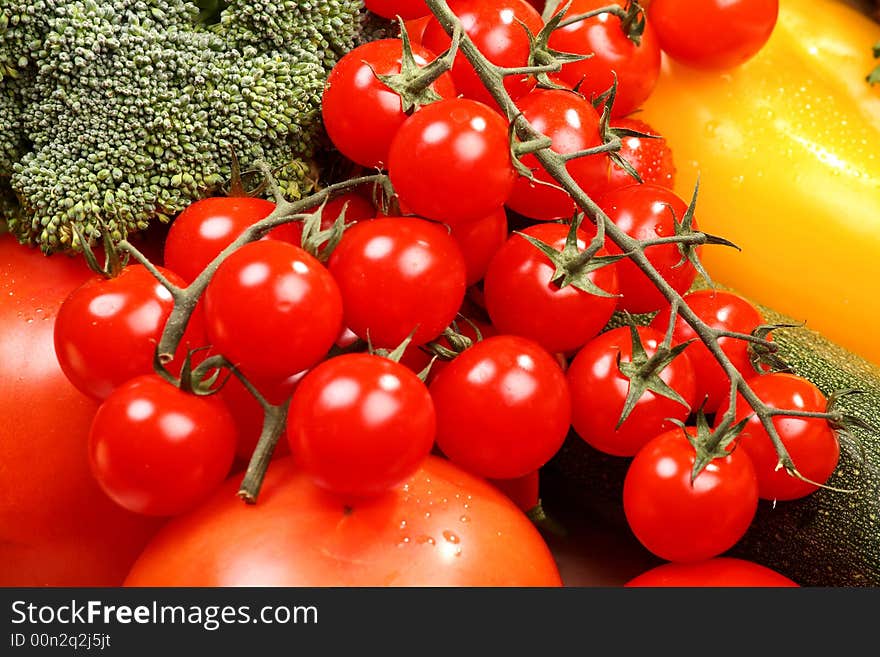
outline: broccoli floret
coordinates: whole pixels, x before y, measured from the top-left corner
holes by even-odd
[[[209,25],[198,22],[199,6],[187,0],[88,0],[62,1],[4,0],[0,62],[7,73],[0,82],[0,124],[13,126],[0,139],[0,213],[6,207],[9,229],[23,241],[39,244],[46,252],[76,247],[72,226],[77,225],[85,235],[96,235],[106,227],[117,237],[146,228],[152,220],[167,221],[191,202],[213,192],[229,175],[233,150],[246,168],[260,157],[275,168],[283,189],[293,198],[308,190],[322,89],[329,66],[355,43],[361,23],[361,0],[236,0],[224,3],[218,22]],[[21,205],[9,213],[8,187],[14,191]],[[34,4],[42,7],[39,19],[24,21],[32,16]]]

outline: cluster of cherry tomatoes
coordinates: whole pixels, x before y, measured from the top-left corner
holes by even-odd
[[[515,167],[507,119],[466,58],[456,53],[451,69],[420,88],[412,85],[422,68],[444,54],[452,40],[422,2],[370,2],[370,10],[407,19],[407,37],[364,44],[343,57],[329,76],[323,107],[324,124],[335,147],[358,166],[387,171],[398,206],[375,208],[371,190],[356,190],[333,199],[319,211],[325,228],[343,213],[348,227],[334,248],[310,253],[302,247],[302,223],[289,223],[238,249],[220,264],[193,312],[170,372],[185,379],[178,387],[153,371],[154,352],[176,300],[142,265],[129,265],[115,278],[97,278],[72,293],[57,316],[56,349],[64,372],[80,390],[103,401],[90,432],[91,467],[103,489],[122,506],[140,513],[168,516],[189,511],[222,483],[237,456],[247,460],[261,431],[264,408],[235,377],[212,395],[186,379],[190,349],[205,347],[226,357],[268,403],[281,407],[289,397],[285,443],[312,483],[345,501],[380,495],[412,475],[433,450],[469,472],[509,490],[531,491],[519,504],[526,509],[537,502],[537,473],[556,453],[571,430],[602,452],[632,459],[622,502],[633,533],[650,550],[668,561],[689,562],[713,558],[733,546],[749,526],[760,498],[787,500],[808,494],[832,475],[839,451],[835,430],[822,418],[776,417],[777,431],[806,482],[777,469],[777,451],[755,416],[694,476],[694,465],[712,434],[704,414],[721,423],[730,400],[728,375],[645,274],[610,241],[589,259],[580,258],[597,232],[530,153],[520,159],[532,176]],[[725,17],[718,4],[653,0],[646,16],[629,5],[558,28],[547,39],[549,49],[594,57],[566,63],[544,89],[533,75],[508,75],[503,85],[521,113],[562,154],[582,153],[619,137],[619,152],[641,179],[639,183],[607,151],[570,159],[567,171],[617,226],[638,241],[679,235],[690,208],[672,189],[675,171],[669,146],[645,124],[628,115],[649,96],[659,73],[661,49],[694,65],[733,66],[760,49],[775,21],[776,2],[724,3],[753,9],[748,25],[765,24],[728,43],[685,38],[682,15],[711,31]],[[276,205],[261,199],[228,197],[197,201],[176,218],[166,238],[161,275],[182,290],[247,227],[271,214]],[[546,25],[534,6],[524,0],[448,0],[468,36],[493,64],[513,70],[529,64],[530,42]],[[718,331],[751,335],[762,323],[761,314],[742,297],[722,291],[690,291],[698,271],[684,246],[671,240],[644,248],[645,257],[703,321]],[[771,407],[822,413],[828,401],[810,382],[790,374],[758,372],[752,364],[748,339],[721,337],[718,344],[764,402]],[[650,325],[606,329],[615,312],[657,313]],[[608,3],[573,0],[567,16],[587,13]],[[601,118],[616,78],[610,124]],[[752,413],[745,399],[738,398],[736,421]],[[736,37],[739,24],[726,17],[724,35]],[[717,13],[700,17],[702,5],[716,5]]]

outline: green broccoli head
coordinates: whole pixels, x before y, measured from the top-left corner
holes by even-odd
[[[8,218],[9,227],[21,240],[39,244],[46,252],[77,247],[73,226],[92,236],[108,229],[116,238],[147,227],[152,220],[167,221],[192,201],[214,192],[229,175],[233,150],[245,167],[262,158],[275,168],[283,189],[293,198],[306,191],[319,116],[320,99],[326,74],[336,57],[351,47],[360,28],[361,0],[314,0],[290,2],[238,1],[227,3],[218,23],[208,26],[197,22],[199,7],[185,0],[82,0],[46,3],[43,39],[31,42],[27,64],[0,82],[0,121],[8,115],[21,130],[0,141],[0,198],[3,194],[4,174],[21,205]],[[28,1],[11,0],[10,6],[24,12]]]

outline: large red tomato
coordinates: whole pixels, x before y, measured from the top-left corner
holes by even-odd
[[[125,582],[129,586],[561,586],[556,562],[538,531],[516,506],[490,484],[467,473],[448,462],[432,455],[415,475],[383,496],[348,504],[313,485],[306,474],[286,458],[271,464],[256,506],[247,506],[234,495],[240,481],[234,477],[207,503],[190,514],[172,520],[141,555]]]
[[[9,236],[0,237],[0,415],[4,419],[0,425],[0,586],[85,586],[118,585],[141,549],[158,525],[156,521],[131,514],[112,502],[100,489],[88,469],[87,432],[98,405],[69,384],[56,359],[53,340],[55,317],[64,298],[92,275],[82,260],[58,255],[46,258],[39,251],[20,246]]]

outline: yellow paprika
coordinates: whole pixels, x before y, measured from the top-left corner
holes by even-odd
[[[688,200],[699,174],[700,192],[696,214],[701,230],[728,238],[742,248],[742,252],[715,246],[703,248],[703,261],[712,278],[765,305],[807,322],[807,326],[870,360],[880,362],[880,88],[868,86],[864,77],[875,67],[871,46],[880,39],[880,27],[866,16],[835,0],[781,0],[779,19],[771,39],[757,56],[737,69],[721,72],[699,72],[664,59],[662,77],[640,116],[668,139],[678,167],[676,190]]]

